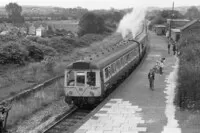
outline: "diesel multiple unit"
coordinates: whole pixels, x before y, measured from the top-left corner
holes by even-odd
[[[110,54],[106,54],[102,56],[95,59],[78,61],[71,64],[66,68],[65,73],[64,92],[65,90],[65,101],[69,104],[73,103],[79,106],[80,105],[88,104],[93,105],[99,102],[109,93],[113,86],[117,84],[120,80],[128,75],[139,63],[145,53],[147,45],[148,40],[146,30],[142,30],[144,31],[140,34],[137,41],[129,39],[125,41],[125,40],[116,45],[117,49]],[[120,45],[124,45],[124,47],[120,47]]]

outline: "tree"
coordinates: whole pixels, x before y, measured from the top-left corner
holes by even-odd
[[[157,16],[151,20],[151,22],[149,26],[149,29],[152,29],[152,26],[156,24],[164,24],[166,21],[167,20],[160,15]]]
[[[105,25],[104,20],[100,16],[95,14],[91,12],[89,12],[84,15],[83,16],[80,20],[79,23],[79,28],[78,35],[81,36],[88,33],[102,33],[105,29]]]
[[[191,20],[193,19],[197,19],[200,18],[200,13],[197,7],[193,6],[189,8],[185,14],[186,17]]]
[[[171,10],[164,10],[161,12],[161,16],[164,18],[171,18],[172,12]],[[173,13],[173,19],[182,18],[184,18],[183,14],[182,14],[178,11],[174,10]]]
[[[13,22],[11,23],[16,23],[14,24],[19,23],[23,23],[24,21],[24,17],[21,15],[22,9],[23,8],[16,3],[9,3],[9,4],[5,6],[6,11],[8,14],[9,19]]]
[[[151,10],[153,11],[148,11],[146,14],[145,18],[151,21],[157,17],[158,16],[160,16],[161,12],[160,10]]]

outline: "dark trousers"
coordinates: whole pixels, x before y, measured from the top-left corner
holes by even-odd
[[[168,54],[170,54],[170,48],[168,48]]]
[[[174,49],[174,52],[173,50],[175,56],[176,52]]]
[[[154,87],[154,80],[153,79],[149,79],[150,90],[151,88],[153,91]]]
[[[160,74],[163,74],[163,68],[161,67],[159,68]]]
[[[0,120],[0,133],[3,133],[3,125],[4,125],[2,120]]]

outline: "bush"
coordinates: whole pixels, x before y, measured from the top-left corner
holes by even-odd
[[[19,38],[17,36],[13,35],[0,35],[0,42],[2,42],[6,43],[12,41],[17,41]]]
[[[200,101],[200,81],[199,83],[200,75],[200,47],[199,45],[200,41],[198,37],[199,36],[187,36],[187,37],[181,40],[180,43],[179,49],[181,53],[181,54],[179,57],[180,61],[179,63],[178,82],[178,87],[175,100],[175,103],[182,108],[193,109],[200,109],[199,103]]]
[[[47,45],[49,44],[49,39],[48,38],[44,38],[38,37],[36,41],[37,43]]]
[[[70,53],[71,51],[72,53],[73,48],[73,44],[68,43],[65,41],[61,39],[63,38],[59,37],[55,37],[51,38],[51,40],[48,46],[49,46],[55,49],[58,53],[62,54],[66,54],[65,55]]]
[[[3,64],[19,64],[21,65],[25,63],[25,62],[28,58],[28,53],[25,48],[26,47],[24,47],[18,43],[16,42],[8,42],[8,43],[1,45],[0,50],[0,55],[3,55],[0,58],[0,63]]]
[[[21,40],[21,44],[26,47],[26,48],[29,53],[28,56],[29,54],[29,58],[34,60],[35,61],[40,61],[44,59],[44,56],[53,56],[57,55],[57,51],[53,48],[47,45],[49,44],[47,42],[44,38],[44,40],[40,38],[38,39],[40,40],[35,40],[44,44],[39,44],[36,42],[34,42],[28,39],[25,39]]]
[[[37,39],[40,37],[34,36],[28,36],[27,39],[34,42],[37,42]]]
[[[33,45],[42,51],[44,56],[53,56],[57,55],[57,51],[53,48],[48,46],[37,44],[35,44]]]
[[[29,58],[34,59],[34,61],[39,61],[43,60],[44,56],[44,54],[42,50],[40,49],[35,45],[29,45],[31,46],[27,46],[27,51],[28,49],[29,55],[28,53]]]

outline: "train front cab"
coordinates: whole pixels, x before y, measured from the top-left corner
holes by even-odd
[[[65,102],[69,104],[73,103],[76,105],[80,106],[84,104],[87,104],[92,105],[98,102],[98,100],[100,97],[102,92],[101,91],[100,75],[100,71],[97,69],[92,70],[90,69],[83,70],[79,69],[80,70],[74,69],[66,69],[65,72],[65,90],[64,88],[65,94]]]

